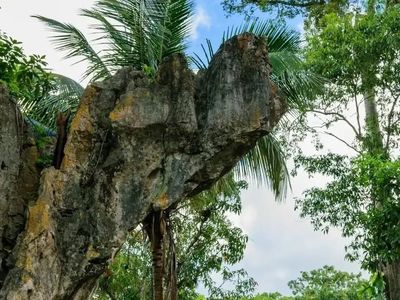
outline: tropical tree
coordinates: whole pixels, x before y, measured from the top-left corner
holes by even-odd
[[[292,292],[293,296],[284,296],[278,292],[257,294],[253,297],[243,297],[242,300],[330,300],[373,300],[384,299],[383,294],[382,283],[376,277],[372,277],[369,281],[362,278],[361,274],[355,274],[337,270],[332,266],[324,266],[321,268],[309,271],[302,271],[300,276],[296,279],[289,281],[288,285]]]
[[[264,12],[275,14],[279,17],[292,18],[298,16],[302,16],[308,19],[318,19],[328,12],[338,12],[349,6],[352,1],[344,0],[249,0],[221,0],[224,9],[228,14],[239,13],[251,16],[255,11],[257,9]]]
[[[331,13],[322,18],[319,27],[310,28],[307,34],[306,58],[311,70],[319,73],[330,80],[323,94],[310,106],[308,116],[314,116],[313,123],[303,115],[297,119],[302,137],[305,132],[311,132],[316,136],[322,132],[342,144],[342,149],[333,149],[335,153],[326,153],[309,157],[300,153],[296,160],[297,165],[304,167],[309,174],[322,174],[328,176],[333,180],[323,188],[316,187],[306,191],[303,198],[298,199],[297,206],[303,216],[310,216],[313,224],[318,229],[326,231],[332,226],[341,228],[344,236],[352,238],[352,242],[347,248],[347,257],[352,260],[361,260],[363,267],[385,277],[387,299],[396,299],[400,297],[399,263],[398,222],[399,207],[398,196],[398,154],[399,114],[398,108],[399,90],[399,51],[400,45],[398,20],[400,11],[398,5],[387,4],[376,1],[370,1],[363,3],[359,2],[359,7],[340,16]],[[316,139],[317,149],[321,150],[321,143]],[[339,123],[342,129],[338,129]]]
[[[0,83],[5,83],[11,93],[19,103],[23,110],[25,111],[29,110],[30,104],[36,101],[40,101],[52,88],[52,77],[50,73],[46,68],[47,64],[44,59],[44,56],[34,55],[27,56],[23,52],[20,42],[8,36],[4,33],[0,31]]]
[[[308,272],[301,272],[301,276],[297,279],[289,282],[288,285],[295,297],[295,299],[313,299],[320,300],[327,299],[348,300],[371,299],[361,295],[368,284],[367,281],[361,278],[361,274],[352,274],[345,272],[335,270],[333,266],[324,266],[322,268]]]

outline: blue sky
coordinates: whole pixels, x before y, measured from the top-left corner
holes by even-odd
[[[196,0],[196,14],[194,20],[196,30],[194,32],[189,40],[189,45],[188,54],[192,54],[194,52],[198,54],[202,54],[201,44],[207,39],[211,41],[215,51],[218,49],[224,32],[230,27],[235,27],[244,23],[244,16],[237,14],[227,16],[226,12],[223,11],[221,4],[221,0]],[[297,18],[287,20],[287,26],[296,30],[301,28],[302,21],[300,17],[295,17]],[[272,17],[263,12],[256,11],[253,16],[258,18],[261,20],[267,20]]]
[[[326,180],[321,177],[308,178],[306,174],[302,173],[292,180],[293,191],[284,203],[275,203],[272,193],[265,188],[250,184],[249,189],[242,194],[243,205],[242,216],[231,216],[234,223],[242,228],[249,235],[249,241],[244,260],[240,263],[259,284],[258,291],[279,291],[285,294],[289,293],[287,282],[299,276],[301,271],[305,271],[321,267],[326,264],[331,265],[346,271],[359,272],[359,265],[344,261],[344,246],[346,242],[340,235],[339,231],[332,230],[327,236],[319,232],[314,232],[309,220],[301,219],[294,210],[293,198],[301,195],[302,191],[311,186],[324,184]],[[89,8],[94,0],[73,0],[65,1],[43,0],[30,1],[22,0],[0,0],[0,29],[22,42],[27,53],[34,53],[46,55],[50,68],[57,72],[78,80],[84,69],[82,64],[74,65],[62,59],[63,55],[55,50],[47,38],[49,34],[41,23],[29,16],[38,14],[54,18],[58,20],[71,23],[82,29],[87,28],[86,20],[78,16],[78,8]],[[194,19],[195,23],[190,41],[189,55],[192,51],[199,52],[201,43],[207,38],[211,40],[216,50],[219,45],[223,32],[229,26],[242,24],[243,16],[234,16],[227,18],[220,5],[220,0],[196,0],[197,12]],[[295,29],[301,28],[300,18],[288,22]],[[327,140],[327,149],[339,147],[334,142]],[[304,150],[312,152],[311,144],[304,144]],[[259,17],[266,18],[266,14],[258,14]]]

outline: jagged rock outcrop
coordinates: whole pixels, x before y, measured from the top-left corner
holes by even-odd
[[[13,257],[11,254],[16,242],[18,236],[24,229],[26,217],[26,210],[29,202],[36,200],[39,184],[39,171],[35,164],[39,156],[33,136],[23,119],[21,114],[15,103],[4,86],[0,84],[0,288],[9,270],[14,264]]]
[[[284,112],[285,104],[271,92],[270,71],[266,46],[263,41],[249,34],[233,38],[222,45],[207,70],[196,75],[188,69],[185,57],[178,55],[170,57],[161,65],[155,79],[149,78],[142,72],[127,68],[120,71],[110,79],[87,87],[70,129],[61,168],[57,170],[52,167],[45,169],[41,173],[37,199],[30,202],[25,226],[13,250],[14,264],[12,269],[8,270],[0,294],[0,299],[87,299],[97,279],[124,241],[126,234],[138,224],[151,209],[163,209],[207,188],[232,168],[242,156],[254,146],[257,140],[270,131]],[[0,192],[1,205],[22,196],[6,186],[19,186],[5,181]],[[20,142],[10,137],[2,129],[0,152],[10,147],[23,148]],[[10,164],[15,178],[19,176],[17,170],[23,158],[15,154]],[[0,103],[8,101],[2,97]]]

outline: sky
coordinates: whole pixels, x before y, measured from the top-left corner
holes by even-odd
[[[275,202],[272,194],[268,189],[252,184],[242,195],[243,208],[241,216],[231,216],[232,222],[242,228],[249,238],[248,244],[243,261],[237,266],[244,268],[258,283],[257,291],[262,292],[266,291],[270,292],[278,291],[284,294],[291,294],[286,282],[298,277],[301,271],[307,271],[327,265],[333,265],[340,270],[358,273],[360,269],[359,265],[344,260],[346,242],[337,230],[331,230],[328,235],[314,231],[308,219],[300,219],[298,212],[294,211],[294,198],[299,197],[306,188],[323,184],[327,181],[322,177],[309,178],[305,173],[301,173],[292,180],[292,191],[284,202],[280,203]],[[46,55],[47,64],[53,71],[79,80],[85,68],[84,64],[71,65],[72,61],[64,60],[62,53],[56,51],[48,39],[49,31],[37,20],[29,16],[34,15],[41,15],[73,24],[86,34],[88,23],[86,19],[78,15],[80,8],[90,8],[94,1],[90,0],[70,0],[66,1],[56,0],[0,0],[0,30],[22,42],[25,53]],[[243,20],[243,16],[226,17],[220,5],[220,0],[196,0],[196,11],[190,36],[188,53],[199,52],[201,43],[207,38],[211,40],[216,49],[224,31],[228,26],[239,25]],[[301,22],[297,19],[290,23],[293,28],[301,30]],[[326,140],[327,149],[339,147],[331,140]],[[310,144],[304,144],[304,150],[312,151]],[[259,13],[259,17],[268,17]]]

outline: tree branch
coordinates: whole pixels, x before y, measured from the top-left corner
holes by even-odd
[[[335,135],[335,134],[325,131],[324,133],[333,137],[340,141],[353,150],[360,154],[361,154],[361,150],[360,152],[358,149],[351,145],[349,143]]]
[[[199,228],[194,236],[193,240],[192,241],[183,253],[187,253],[186,257],[189,257],[188,252],[191,250],[201,237],[203,228],[206,222],[208,221],[211,214],[209,216],[202,218]],[[178,267],[178,272],[179,274],[179,270],[184,263],[184,261],[180,261],[180,263]],[[212,209],[211,207],[210,209]]]
[[[325,4],[325,1],[323,0],[317,0],[301,1],[297,1],[291,0],[287,1],[281,0],[271,0],[273,1],[268,1],[267,4],[272,5],[279,5],[290,6],[294,7],[305,8],[310,7],[316,5],[321,5]],[[259,1],[252,1],[255,2],[261,2]]]
[[[357,139],[360,140],[361,136],[361,125],[360,119],[359,106],[357,99],[357,95],[354,91],[354,98],[353,96],[355,104],[356,112],[357,118],[356,116],[357,121],[358,131],[360,134],[360,135],[356,136]]]
[[[328,112],[317,110],[310,110],[310,112],[311,112],[317,113],[329,116],[327,115],[333,115],[338,117],[343,121],[349,125],[355,134],[357,139],[361,136],[361,132],[358,132],[354,125],[346,118],[343,114],[335,112]]]

